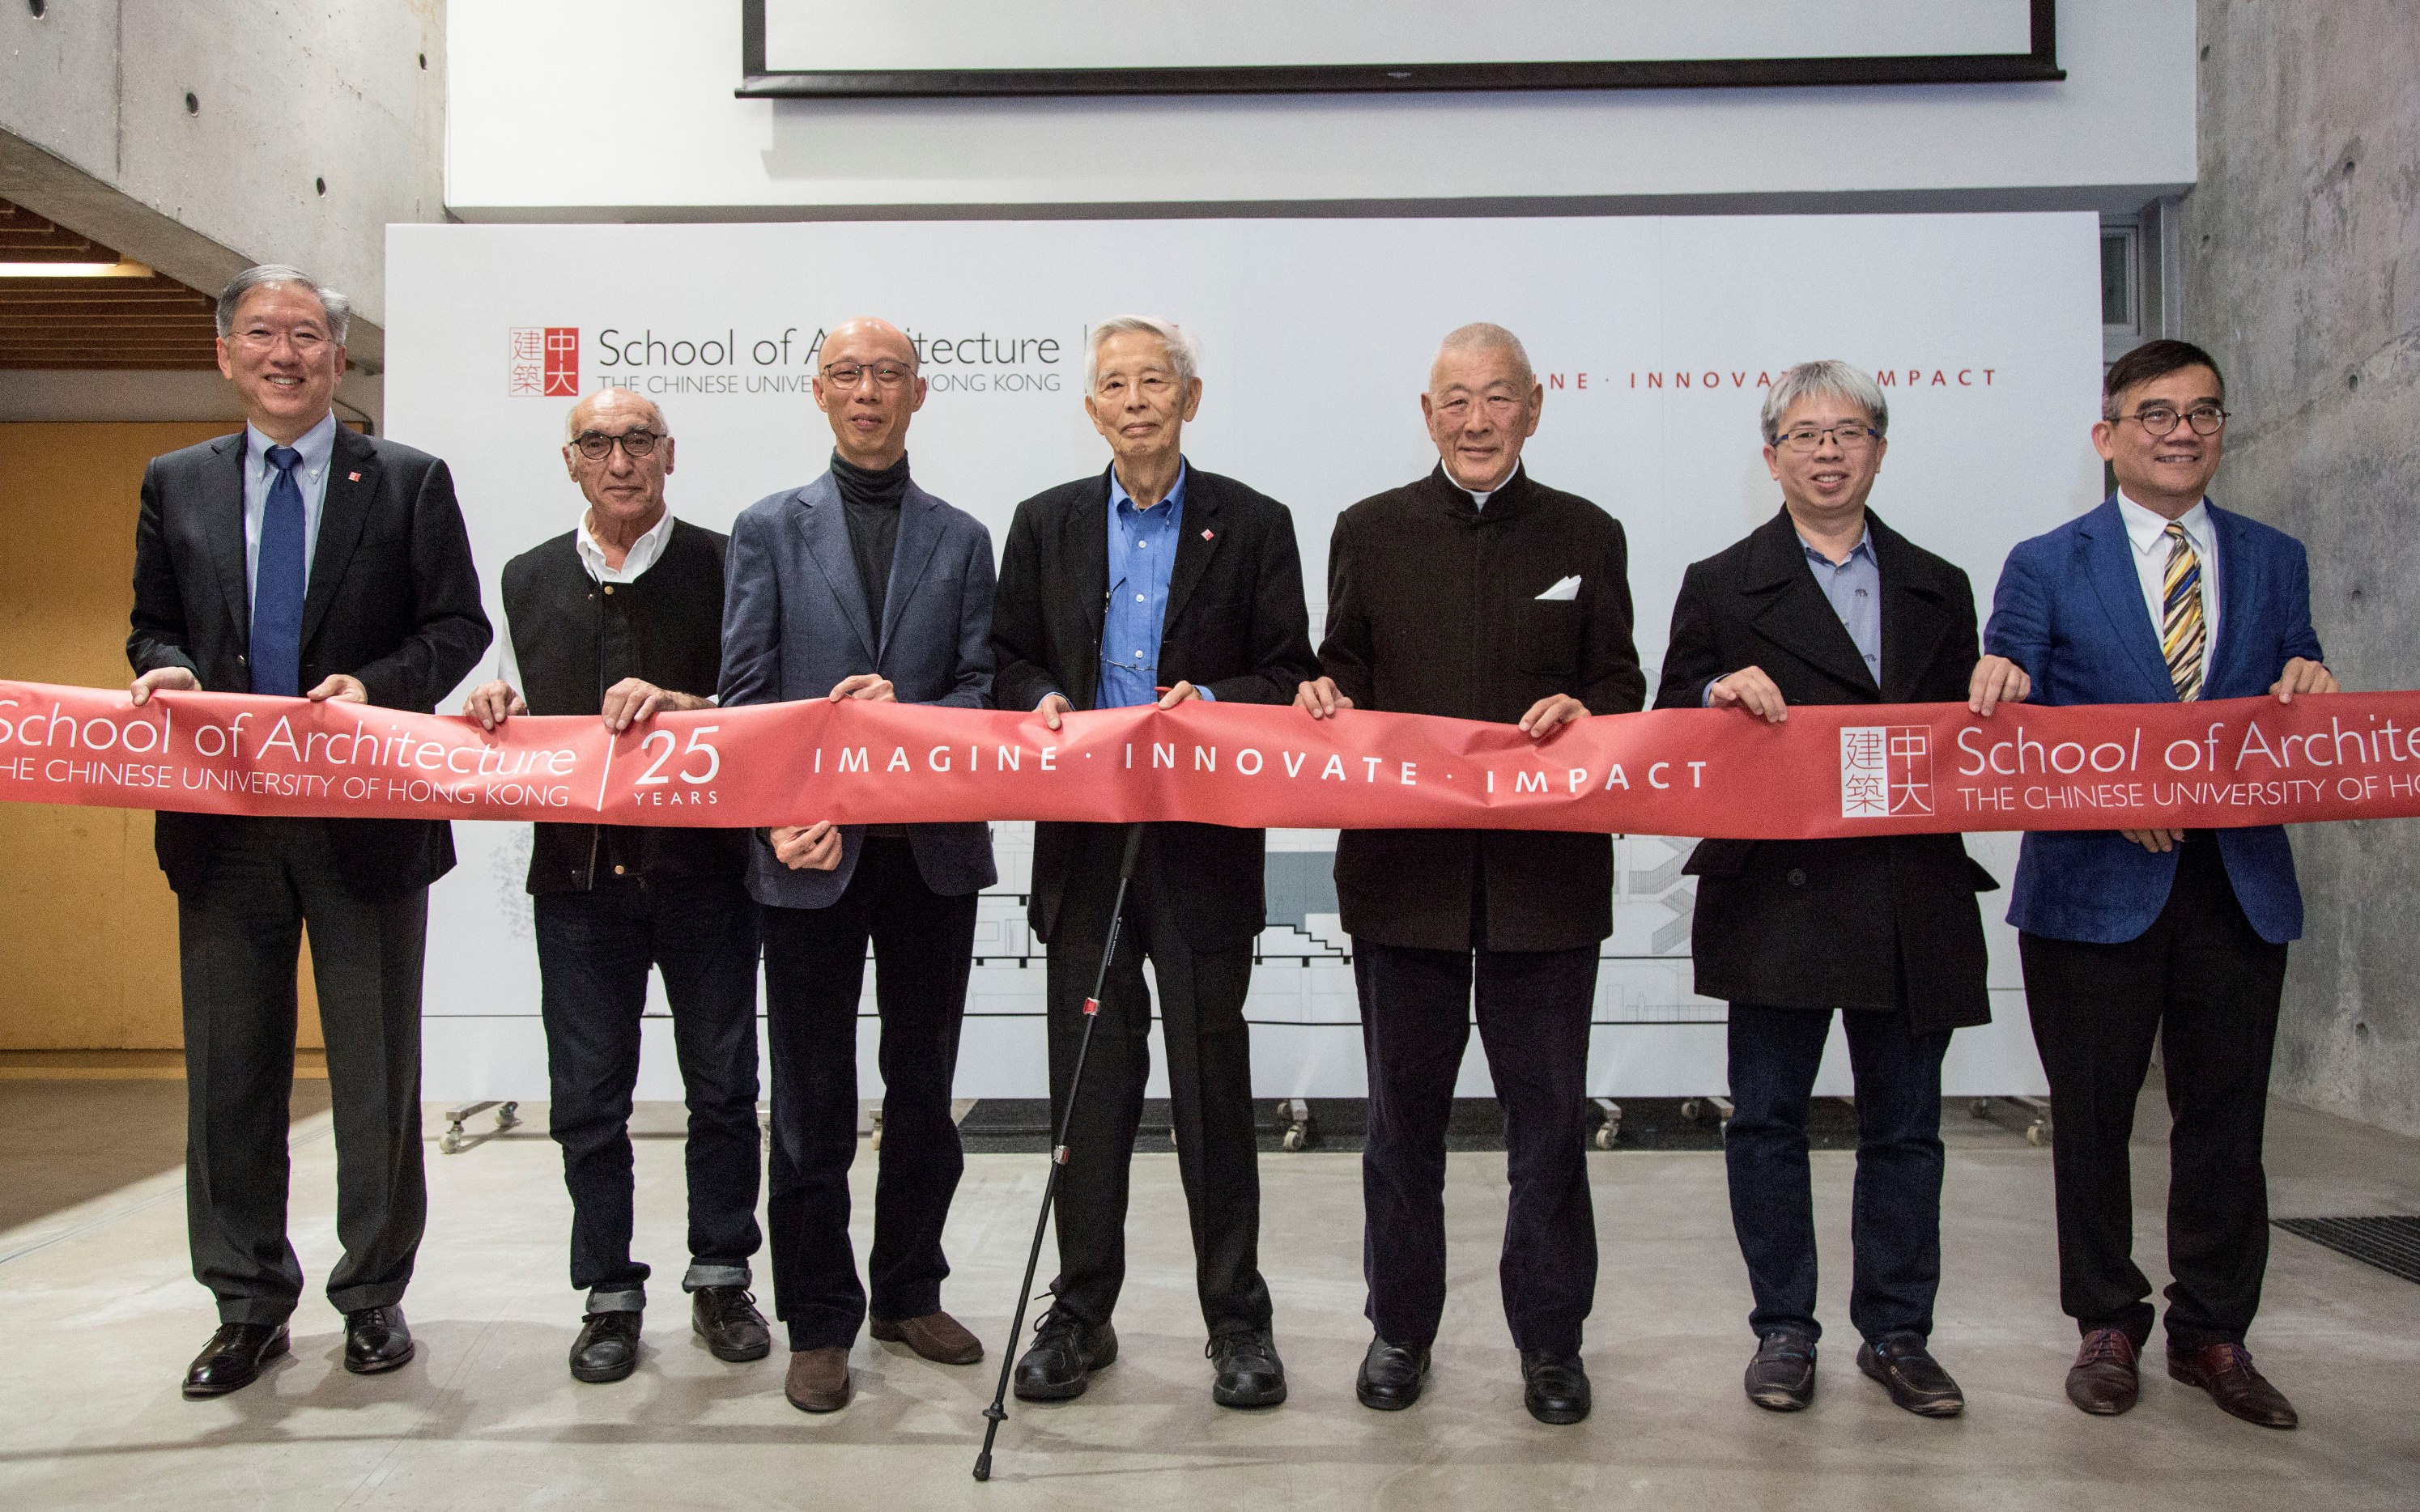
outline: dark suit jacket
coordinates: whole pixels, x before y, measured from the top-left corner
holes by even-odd
[[[304,605],[299,686],[307,690],[331,674],[347,673],[362,681],[373,705],[427,713],[474,668],[492,637],[447,465],[429,455],[338,425]],[[212,692],[249,692],[249,602],[242,503],[243,432],[157,457],[147,466],[141,490],[129,658],[137,674],[166,666],[185,666]],[[324,820],[348,886],[364,899],[389,896],[429,885],[455,863],[449,824],[442,820]],[[200,877],[220,840],[240,818],[163,811],[155,822],[155,848],[172,887],[183,891]]]
[[[994,583],[989,532],[978,520],[910,483],[904,495],[881,626],[873,625],[837,485],[828,471],[806,486],[767,497],[743,511],[734,525],[726,558],[721,702],[732,705],[825,698],[844,677],[872,671],[892,679],[899,702],[985,708],[991,682],[989,625]],[[997,879],[988,826],[980,823],[908,825],[909,843],[924,885],[944,897],[978,892]],[[846,825],[840,864],[830,872],[791,869],[776,859],[764,831],[752,839],[749,885],[752,896],[770,906],[828,908],[846,891],[862,848],[866,826]]]
[[[1976,894],[1998,884],[1966,855],[1959,834],[1805,841],[1702,841],[1683,870],[1699,878],[1692,930],[1697,991],[1708,996],[1763,1005],[1890,1010],[1905,995],[1918,1033],[1989,1022],[1985,948]],[[1802,542],[1786,510],[1733,547],[1687,569],[1676,605],[1657,708],[1696,708],[1711,680],[1751,665],[1762,669],[1791,705],[1963,702],[1978,653],[1972,587],[1962,570],[1911,544],[1869,513],[1868,518],[1880,578],[1881,682],[1879,687],[1805,560]]]
[[[2115,497],[2076,520],[2016,546],[2004,564],[1987,630],[1988,648],[2023,667],[2034,680],[2034,703],[2174,702],[2176,698]],[[2280,531],[2209,503],[2216,558],[2219,623],[2201,697],[2211,700],[2263,696],[2291,658],[2324,659],[2311,619],[2307,561],[2303,544]],[[2109,830],[2028,832],[2024,839],[2008,921],[2025,933],[2075,941],[2118,944],[2142,935],[2167,903],[2179,860],[2177,852],[2152,853]],[[2255,930],[2268,942],[2286,943],[2301,936],[2304,912],[2288,838],[2282,825],[2219,828],[2213,837],[2238,901]]]
[[[1635,651],[1625,539],[1619,522],[1588,500],[1535,484],[1523,469],[1480,510],[1438,468],[1422,480],[1358,502],[1339,517],[1330,546],[1327,630],[1320,650],[1322,668],[1358,708],[1514,723],[1542,697],[1572,694],[1598,715],[1638,711],[1646,684]],[[1607,835],[1500,831],[1350,829],[1341,836],[1335,873],[1344,929],[1379,944],[1416,949],[1537,951],[1591,947],[1611,933],[1611,841]],[[1474,900],[1483,878],[1485,938],[1473,939]],[[1579,579],[1574,597],[1540,599],[1567,577]]]
[[[1299,558],[1288,508],[1233,479],[1187,466],[1182,532],[1171,575],[1158,667],[1163,687],[1188,680],[1222,702],[1289,703],[1313,671]],[[997,703],[1003,709],[1032,710],[1050,691],[1062,692],[1079,710],[1095,705],[1108,582],[1109,471],[1101,474],[1047,490],[1017,506],[1004,551],[993,620]],[[1264,831],[1172,822],[1158,826],[1163,875],[1172,883],[1180,925],[1197,948],[1215,949],[1247,943],[1264,927]],[[1036,826],[1030,919],[1037,935],[1047,941],[1079,861],[1106,854],[1114,867],[1119,826],[1043,823]]]

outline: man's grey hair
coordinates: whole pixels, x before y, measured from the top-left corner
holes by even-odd
[[[1875,432],[1886,434],[1888,423],[1887,400],[1874,378],[1857,367],[1838,360],[1821,360],[1797,364],[1784,372],[1768,393],[1761,407],[1761,424],[1765,445],[1778,445],[1781,423],[1791,408],[1800,400],[1820,394],[1842,399],[1865,410]]]
[[[1506,352],[1514,360],[1523,384],[1535,384],[1534,373],[1523,345],[1514,333],[1502,326],[1484,322],[1475,322],[1459,328],[1445,336],[1432,363],[1433,376],[1435,363],[1451,355],[1497,351]]]
[[[253,288],[270,285],[291,285],[311,293],[323,306],[330,338],[341,346],[347,338],[351,306],[347,295],[322,285],[296,268],[286,265],[268,264],[253,266],[233,277],[218,296],[215,313],[216,332],[222,339],[232,335],[237,309],[243,296]]]
[[[659,437],[669,437],[671,433],[668,420],[659,403],[626,388],[601,388],[582,396],[566,411],[565,440],[566,446],[577,439],[576,418],[582,408],[608,393],[621,393],[647,407],[655,418],[655,429]]]
[[[1200,351],[1192,336],[1173,322],[1159,317],[1139,315],[1121,315],[1094,325],[1089,333],[1086,370],[1086,388],[1088,393],[1096,387],[1100,350],[1109,339],[1122,334],[1141,332],[1156,336],[1162,343],[1170,365],[1181,385],[1191,381],[1199,376]]]

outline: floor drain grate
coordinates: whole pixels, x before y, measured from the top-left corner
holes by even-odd
[[[2273,1219],[2276,1226],[2335,1251],[2410,1281],[2420,1282],[2420,1216],[2381,1216],[2368,1217]]]

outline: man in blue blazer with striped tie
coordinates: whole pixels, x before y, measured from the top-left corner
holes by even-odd
[[[2051,1086],[2056,1132],[2054,1159],[2062,1304],[2084,1335],[2066,1390],[2083,1412],[2108,1416],[2131,1409],[2138,1394],[2137,1358],[2151,1334],[2150,1284],[2132,1257],[2131,1130],[2156,1039],[2172,1115],[2167,1370],[2242,1419],[2277,1428],[2296,1426],[2291,1404],[2256,1370],[2242,1341],[2257,1309],[2267,1254],[2267,1197],[2262,1158],[2265,1102],[2288,944],[2302,933],[2303,910],[2287,835],[2273,825],[2227,829],[2038,832],[2025,835],[2011,902],[2035,1037]],[[2093,442],[2117,477],[2117,492],[2084,517],[2015,548],[2002,572],[1973,689],[1984,713],[2016,668],[2031,675],[2033,701],[2049,704],[2154,702],[2337,692],[2311,624],[2305,550],[2295,538],[2210,503],[2205,491],[2220,462],[2226,419],[2222,377],[2210,355],[2189,343],[2160,339],[2134,349],[2110,367]]]

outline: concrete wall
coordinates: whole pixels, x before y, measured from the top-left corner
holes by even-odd
[[[2225,365],[2234,414],[2217,497],[2301,536],[2310,549],[2314,615],[2331,664],[2349,687],[2412,687],[2420,632],[2420,8],[2402,0],[2200,0],[2200,185],[2182,203],[2186,330]],[[2310,826],[2294,837],[2310,913],[2305,940],[2294,951],[2274,1082],[2282,1094],[2408,1133],[2420,1133],[2420,821]]]
[[[2069,0],[2058,8],[2060,83],[1996,85],[1137,99],[814,100],[732,98],[741,76],[738,4],[669,6],[661,0],[486,0],[450,9],[447,204],[462,219],[667,219],[1038,213],[1306,213],[1359,207],[1470,213],[1550,208],[1561,213],[1989,208],[2133,209],[2194,178],[2194,0]],[[1017,7],[998,6],[996,25],[1018,26]]]
[[[442,218],[444,70],[442,0],[296,4],[261,0],[55,0],[37,18],[25,3],[0,5],[0,193],[207,292],[253,261],[284,261],[302,267],[353,296],[365,321],[350,345],[353,358],[375,370],[382,357],[384,225]]]

